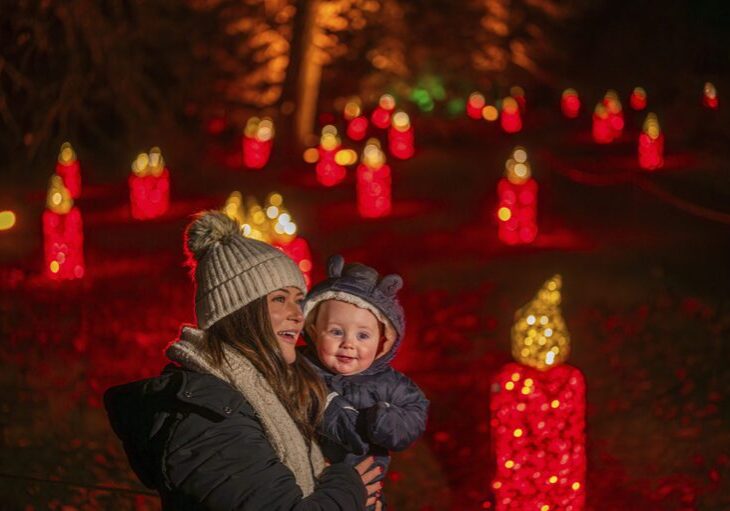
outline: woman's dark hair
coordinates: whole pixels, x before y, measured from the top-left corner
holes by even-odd
[[[208,328],[206,338],[208,352],[212,363],[219,368],[225,361],[224,345],[229,345],[244,355],[265,378],[296,424],[301,433],[310,441],[315,437],[316,427],[323,415],[326,397],[326,390],[323,382],[304,358],[298,356],[292,364],[287,364],[282,355],[271,324],[267,301],[267,297],[263,296],[219,320]]]

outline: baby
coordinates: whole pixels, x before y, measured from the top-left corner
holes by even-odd
[[[344,264],[343,256],[335,255],[328,262],[328,279],[313,287],[304,304],[305,327],[304,333],[308,346],[304,352],[324,379],[330,392],[320,433],[320,441],[324,455],[334,463],[345,460],[355,462],[373,454],[378,465],[382,467],[384,477],[390,460],[389,451],[401,451],[415,441],[425,430],[429,402],[419,388],[407,377],[390,366],[403,336],[405,323],[403,311],[395,295],[404,283],[399,275],[388,275],[382,278],[373,268],[357,263]]]

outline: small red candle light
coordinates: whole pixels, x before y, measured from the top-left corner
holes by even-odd
[[[364,149],[361,163],[357,169],[357,200],[358,210],[361,216],[367,218],[373,218],[387,216],[391,210],[391,169],[385,162],[385,156],[377,139],[370,139]]]
[[[546,282],[533,300],[517,312],[512,332],[512,354],[518,362],[506,364],[492,380],[492,396],[490,404],[492,436],[496,458],[496,475],[492,484],[498,511],[517,510],[550,510],[581,511],[585,504],[586,455],[585,450],[585,380],[580,370],[563,363],[570,352],[569,336],[559,308],[560,300],[561,277],[557,275]]]
[[[346,134],[351,140],[360,141],[366,136],[368,127],[368,121],[366,117],[362,115],[362,110],[359,98],[353,98],[346,103],[344,110],[344,117],[347,122]]]
[[[622,105],[615,90],[608,90],[604,98],[603,103],[607,110],[609,122],[611,128],[613,132],[613,136],[612,139],[616,139],[620,137],[624,127],[624,119]]]
[[[607,144],[612,142],[614,137],[614,132],[611,126],[608,111],[602,103],[598,103],[595,108],[592,121],[592,134],[594,141],[600,144]]]
[[[317,179],[319,183],[325,186],[333,186],[341,182],[346,176],[346,170],[344,166],[338,163],[336,157],[341,145],[336,127],[332,125],[327,125],[323,127],[318,149],[318,160],[315,167]]]
[[[502,109],[500,118],[502,130],[508,133],[514,133],[519,132],[522,128],[522,122],[518,104],[516,100],[510,96],[506,98],[502,101]]]
[[[269,160],[273,143],[274,129],[273,121],[268,118],[260,119],[256,117],[252,117],[247,122],[242,142],[243,150],[244,165],[249,168],[254,169],[260,169],[264,167]]]
[[[645,109],[647,105],[647,95],[645,90],[641,87],[635,87],[632,92],[630,98],[630,105],[632,109],[636,111],[640,111]]]
[[[703,105],[708,108],[713,109],[717,109],[719,105],[719,99],[718,101],[717,91],[713,83],[708,82],[704,84],[703,93]]]
[[[561,99],[561,109],[563,114],[566,118],[573,119],[578,117],[581,105],[579,96],[576,90],[571,88],[568,88],[563,91]]]
[[[519,146],[514,149],[512,157],[506,163],[506,169],[505,176],[499,181],[497,190],[498,196],[497,218],[498,222],[498,237],[503,242],[510,245],[531,243],[536,238],[538,230],[536,218],[537,208],[537,184],[531,176],[531,172],[525,149]]]
[[[45,273],[48,278],[55,280],[65,280],[82,278],[85,272],[83,249],[83,229],[80,211],[73,204],[73,200],[61,177],[54,174],[51,179],[47,199],[47,208],[44,212],[42,217],[44,240],[44,253]]]
[[[510,96],[514,98],[517,102],[521,113],[525,113],[527,104],[526,103],[525,91],[521,86],[515,85],[510,88]]]
[[[132,164],[132,172],[129,179],[131,216],[136,219],[143,220],[155,218],[164,214],[169,208],[170,176],[159,148],[155,147],[150,150],[149,154],[140,153]]]
[[[395,100],[393,96],[389,94],[385,94],[380,97],[378,105],[371,115],[371,122],[377,127],[384,130],[390,126],[392,113],[395,108]]]
[[[663,153],[664,147],[664,137],[661,131],[659,123],[654,113],[649,113],[644,123],[642,132],[639,137],[638,152],[639,164],[641,168],[648,170],[654,170],[662,167],[664,163]]]
[[[484,107],[486,102],[484,96],[478,92],[474,92],[469,95],[466,106],[466,112],[469,117],[473,119],[478,120],[482,118],[482,110]]]
[[[402,111],[394,114],[392,118],[392,125],[388,133],[389,148],[391,155],[403,160],[411,158],[414,154],[414,135],[408,114]]]
[[[62,178],[65,186],[68,190],[72,198],[76,199],[80,197],[81,189],[81,183],[80,166],[75,153],[70,143],[65,141],[61,147],[56,166],[56,174]]]

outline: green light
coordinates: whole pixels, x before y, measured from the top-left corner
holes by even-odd
[[[466,102],[463,98],[454,98],[449,100],[446,107],[449,114],[453,116],[458,116],[464,113],[465,110]]]

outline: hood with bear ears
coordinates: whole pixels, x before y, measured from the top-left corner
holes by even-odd
[[[405,329],[404,313],[396,295],[403,285],[403,280],[399,275],[391,274],[381,277],[375,269],[360,263],[346,263],[341,255],[334,255],[329,258],[327,266],[328,278],[311,289],[303,305],[303,311],[305,318],[304,336],[309,346],[313,348],[313,342],[307,330],[316,318],[317,305],[328,300],[340,300],[371,311],[384,326],[385,341],[382,352],[368,369],[361,374],[369,374],[378,372],[392,361],[396,354],[403,337]],[[311,355],[311,350],[307,350]]]

